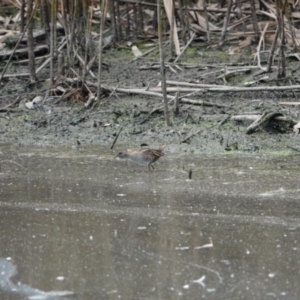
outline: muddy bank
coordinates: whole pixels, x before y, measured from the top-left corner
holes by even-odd
[[[118,131],[124,127],[115,147],[122,144],[128,147],[138,147],[142,144],[153,146],[167,142],[177,149],[195,152],[220,152],[237,150],[250,152],[262,150],[281,152],[291,151],[286,146],[298,147],[299,137],[293,134],[291,123],[271,120],[257,129],[255,133],[250,135],[245,134],[245,129],[254,121],[245,119],[234,121],[229,118],[234,115],[261,115],[265,112],[276,111],[296,121],[300,114],[298,106],[280,105],[282,101],[288,102],[295,101],[298,92],[289,91],[247,92],[238,93],[232,92],[220,93],[204,92],[194,93],[192,99],[204,101],[207,105],[181,103],[178,116],[173,114],[173,104],[169,105],[172,127],[165,127],[162,99],[142,95],[125,95],[121,93],[112,93],[102,98],[100,103],[95,102],[91,108],[85,108],[86,98],[81,100],[71,98],[62,100],[59,95],[48,98],[44,104],[33,110],[26,108],[25,103],[31,100],[37,95],[45,95],[47,72],[46,68],[38,83],[24,86],[25,82],[16,82],[16,78],[6,82],[6,86],[2,89],[1,102],[0,123],[1,143],[44,146],[51,145],[98,145],[111,146]],[[132,53],[123,49],[110,49],[105,54],[104,59],[110,67],[103,71],[103,84],[109,86],[124,86],[131,88],[155,87],[160,79],[159,70],[149,68],[143,70],[142,66],[158,63],[158,56],[132,61]],[[196,45],[184,55],[182,67],[176,73],[168,68],[166,71],[168,80],[175,80],[183,82],[219,83],[223,80],[216,78],[216,67],[208,67],[208,63],[221,64],[250,64],[247,54],[231,57],[226,57],[218,51],[208,51]],[[245,72],[228,80],[227,85],[241,85],[247,78],[254,77],[257,70]],[[206,67],[190,68],[186,67],[191,60]],[[13,102],[17,96],[21,97],[20,102],[6,109],[7,105]],[[277,84],[271,79],[261,87]],[[200,49],[204,55],[198,56]],[[214,69],[213,75],[208,74]]]

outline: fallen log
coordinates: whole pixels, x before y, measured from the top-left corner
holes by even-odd
[[[236,116],[231,116],[230,120],[233,121],[255,121],[262,117],[260,116],[262,115],[234,115]],[[281,122],[288,122],[292,124],[296,124],[297,122],[294,120],[293,120],[286,116],[276,116],[275,115],[274,120]]]
[[[247,128],[245,132],[246,134],[250,134],[254,133],[257,129],[259,127],[273,118],[278,116],[282,116],[282,114],[278,112],[270,112],[268,113],[266,112],[263,114],[249,126]]]

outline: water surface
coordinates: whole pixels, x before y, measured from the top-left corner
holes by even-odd
[[[30,148],[3,146],[0,150],[1,169],[0,176],[0,299],[207,299],[299,299],[300,293],[299,233],[300,229],[299,166],[300,156],[273,157],[263,154],[247,155],[239,153],[232,155],[199,155],[179,156],[166,150],[166,155],[157,162],[155,171],[149,172],[147,167],[138,165],[130,161],[114,159],[113,153],[104,148],[74,149]],[[211,237],[213,246],[198,248],[209,243]],[[188,180],[188,172],[192,169],[192,180]]]

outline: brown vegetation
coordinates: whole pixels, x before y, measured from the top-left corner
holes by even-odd
[[[164,0],[158,1],[112,0],[56,1],[58,0],[22,1],[9,0],[0,2],[0,58],[1,64],[0,89],[4,89],[6,82],[19,77],[28,78],[33,85],[40,81],[39,74],[45,69],[49,70],[48,77],[43,79],[47,86],[42,95],[42,104],[53,95],[70,100],[84,100],[86,109],[100,104],[103,98],[120,93],[136,94],[165,98],[164,108],[167,125],[170,125],[168,110],[175,103],[175,115],[179,113],[179,104],[188,103],[211,106],[206,101],[191,99],[197,93],[229,93],[263,90],[299,90],[300,86],[296,84],[287,76],[286,57],[293,57],[300,60],[298,53],[300,32],[298,21],[300,17],[300,3],[291,0],[211,1]],[[105,66],[102,57],[103,49],[119,47],[123,41],[127,41],[137,61],[159,48],[160,60],[156,67],[161,73],[161,84],[156,87],[142,89],[123,86],[110,86],[102,82],[102,71]],[[236,66],[222,65],[224,71],[217,77],[218,81],[191,80],[187,82],[172,82],[165,79],[165,69],[175,73],[184,67],[197,68],[197,64],[187,66],[179,63],[187,49],[197,42],[202,42],[204,47],[226,51],[230,55],[236,55],[245,48],[254,49],[256,64],[251,66]],[[255,69],[261,75],[273,71],[273,63],[277,61],[276,80],[282,80],[280,86],[277,81],[275,86],[264,87],[261,83],[264,77],[248,82],[246,86],[228,86],[229,80],[241,73],[245,73]],[[13,60],[28,60],[28,71],[24,73],[13,73],[9,68]],[[148,51],[140,52],[135,41],[151,41],[154,47]],[[282,116],[282,112],[272,110],[267,116]],[[162,15],[160,19],[158,4],[162,6]],[[151,64],[142,67],[152,69],[155,65]],[[247,133],[254,132],[257,127],[253,127]],[[2,105],[2,111],[7,111],[7,106]],[[220,69],[219,65],[206,65]],[[151,118],[151,112],[147,119]]]

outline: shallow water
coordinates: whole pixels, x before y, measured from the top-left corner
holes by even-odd
[[[269,157],[265,154],[246,155],[239,153],[220,156],[194,155],[178,157],[175,153],[168,153],[156,163],[156,170],[150,173],[146,166],[140,166],[130,161],[114,159],[113,153],[103,148],[75,149],[29,148],[2,146],[0,150],[1,169],[0,174],[0,299],[203,299],[299,299],[300,241],[299,156]],[[192,169],[192,180],[188,180],[188,171]],[[208,245],[211,237],[213,245]]]

